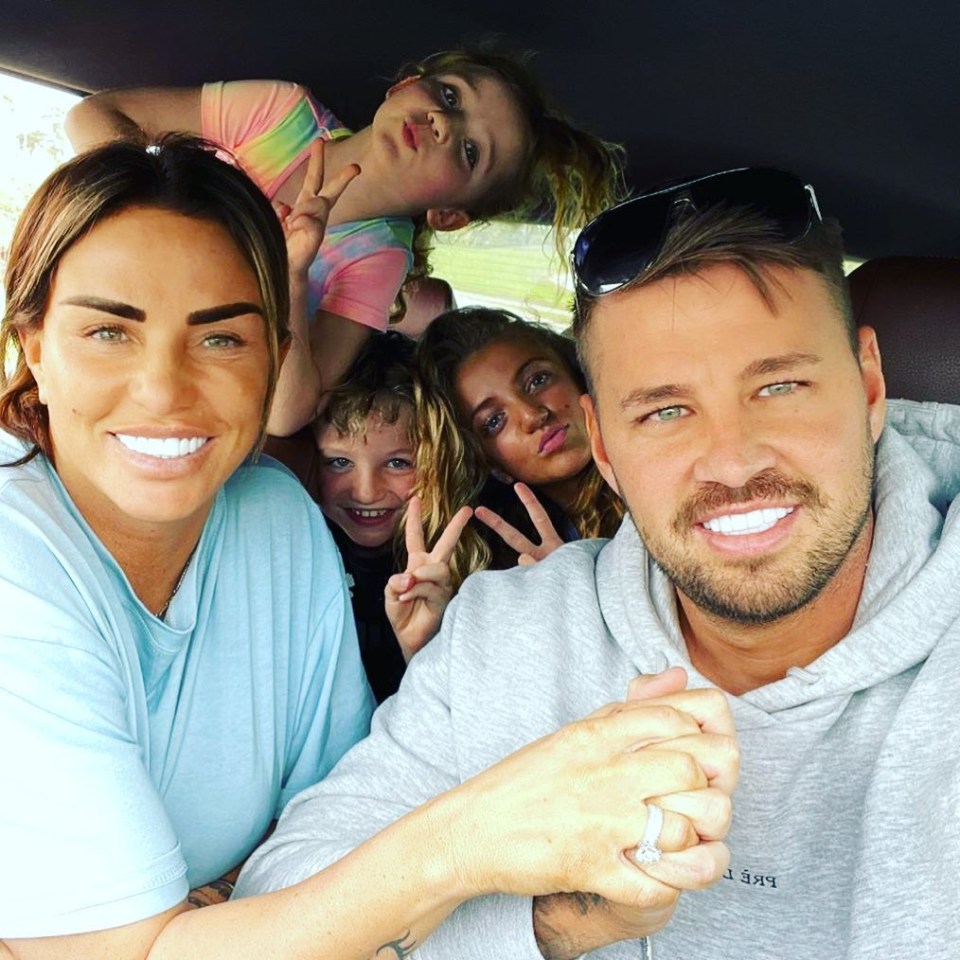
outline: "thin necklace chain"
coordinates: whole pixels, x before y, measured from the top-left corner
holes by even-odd
[[[164,620],[172,601],[179,590],[184,580],[195,550],[193,550],[188,558],[182,569],[170,595],[156,616],[160,621]]]

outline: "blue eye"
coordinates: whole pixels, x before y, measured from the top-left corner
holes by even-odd
[[[234,334],[222,333],[211,333],[203,338],[203,345],[213,348],[225,348],[242,345],[243,342],[241,338]]]
[[[446,83],[439,83],[440,98],[443,106],[449,109],[456,109],[459,104],[459,94],[456,88]]]
[[[758,391],[758,395],[772,397],[788,395],[796,391],[800,384],[796,381],[790,381],[788,382],[782,382],[768,385],[762,388]]]
[[[662,423],[672,422],[688,415],[688,411],[685,407],[678,405],[659,409],[646,416],[644,419]]]
[[[549,383],[552,379],[551,372],[544,370],[535,373],[529,377],[526,385],[528,392],[534,392]]]
[[[501,429],[505,420],[505,416],[502,412],[498,412],[483,420],[480,426],[480,432],[485,435],[489,436],[494,434]]]
[[[400,457],[395,457],[388,460],[386,464],[388,468],[395,470],[406,470],[413,469],[413,464],[407,459]]]
[[[480,154],[479,149],[473,141],[464,140],[464,156],[467,163],[471,170],[475,168],[479,160]]]
[[[122,327],[114,325],[105,325],[96,328],[89,332],[88,336],[91,339],[107,343],[117,343],[126,340],[126,332]]]
[[[342,457],[331,457],[326,460],[326,465],[329,469],[340,472],[348,469],[352,466],[352,462],[348,458]]]

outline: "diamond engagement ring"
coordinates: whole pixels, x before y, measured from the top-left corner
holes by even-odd
[[[656,804],[646,803],[647,819],[642,837],[633,854],[637,864],[651,864],[659,862],[663,856],[658,844],[664,821],[664,815],[662,809]]]

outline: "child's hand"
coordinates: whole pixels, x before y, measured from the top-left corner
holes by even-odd
[[[481,506],[476,509],[475,514],[478,519],[489,527],[519,554],[518,565],[531,565],[543,559],[564,543],[562,539],[557,533],[546,512],[531,489],[526,484],[518,482],[514,485],[514,489],[525,508],[541,540],[540,544],[535,544],[491,509]]]
[[[285,233],[290,274],[295,278],[305,275],[316,256],[324,236],[330,211],[346,187],[361,171],[356,164],[349,165],[328,183],[324,186],[324,140],[318,139],[311,143],[308,164],[303,184],[293,207],[278,202],[275,207]]]
[[[457,542],[473,511],[468,507],[463,507],[451,520],[437,541],[432,551],[427,552],[422,526],[420,497],[412,497],[409,503],[405,527],[405,537],[408,559],[406,571],[392,576],[388,581],[385,591],[386,612],[407,663],[436,633],[445,608],[453,594],[452,579],[449,561]]]

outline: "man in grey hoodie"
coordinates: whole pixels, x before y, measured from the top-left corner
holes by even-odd
[[[630,509],[614,540],[568,544],[534,567],[471,577],[447,612],[441,633],[416,660],[399,693],[377,712],[372,733],[326,779],[291,802],[273,838],[250,859],[238,889],[247,893],[289,885],[321,868],[402,814],[533,740],[623,694],[632,677],[682,666],[692,687],[718,686],[729,694],[743,755],[725,874],[712,888],[680,897],[670,922],[653,936],[637,906],[574,894],[535,898],[485,896],[463,904],[418,951],[420,958],[473,958],[644,957],[653,942],[658,960],[917,957],[954,958],[960,942],[960,725],[956,721],[960,667],[960,407],[886,400],[875,333],[852,325],[836,226],[821,221],[812,189],[780,170],[727,171],[635,199],[600,216],[578,240],[576,330],[591,389],[585,405],[596,462]]]

